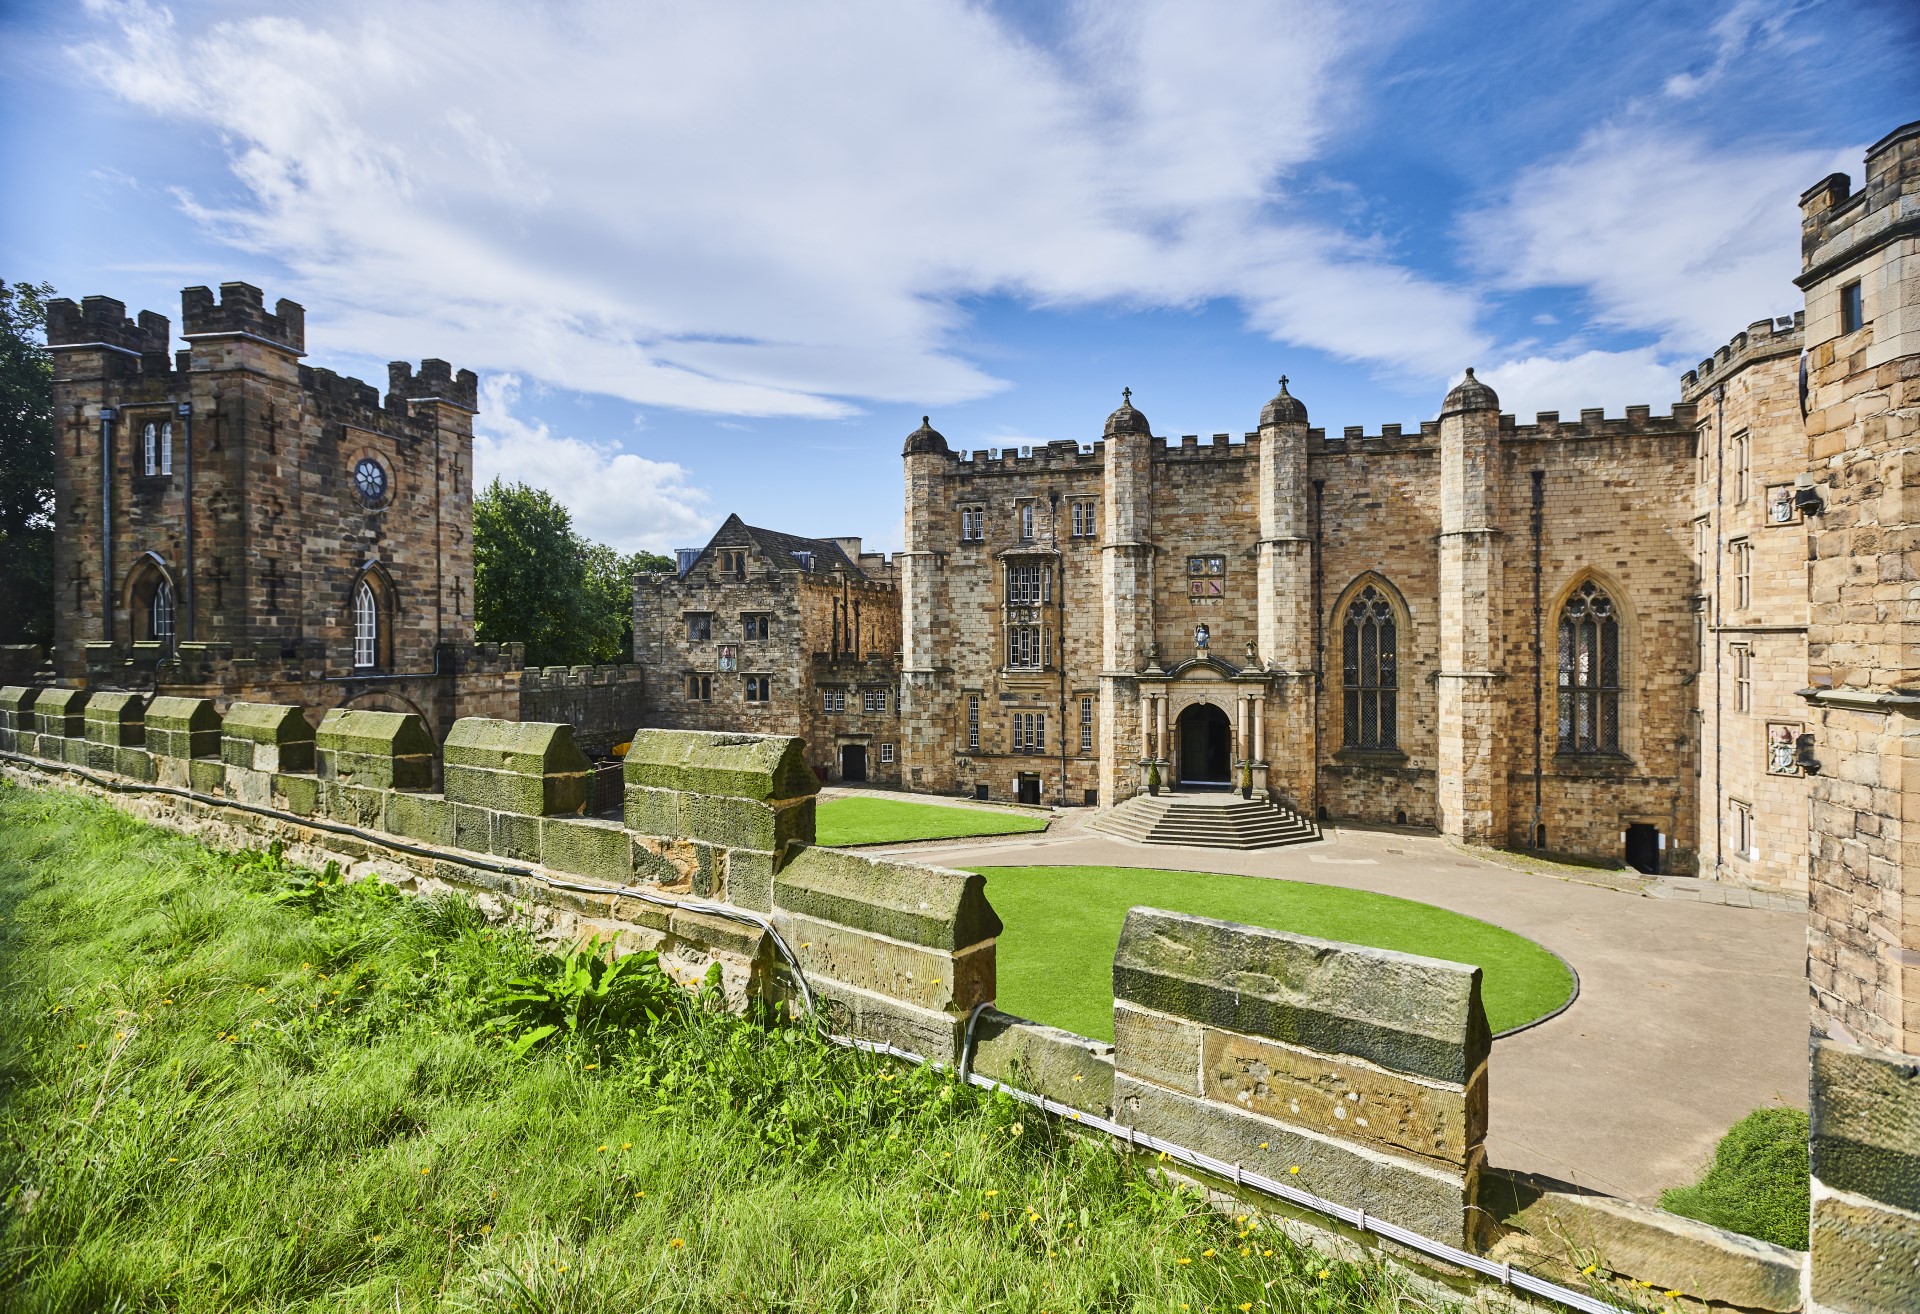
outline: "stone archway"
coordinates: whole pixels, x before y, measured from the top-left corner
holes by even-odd
[[[1176,723],[1178,746],[1177,778],[1180,784],[1228,787],[1232,784],[1232,725],[1226,713],[1210,703],[1196,703],[1181,711]]]

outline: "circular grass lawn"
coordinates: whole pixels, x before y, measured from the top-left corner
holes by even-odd
[[[903,800],[864,796],[829,799],[816,804],[816,844],[829,847],[904,842],[1044,831],[1049,823],[1045,815],[912,802]]]
[[[1089,866],[977,868],[987,878],[986,895],[1006,926],[997,945],[998,1007],[1007,1012],[1106,1041],[1112,1041],[1111,965],[1127,909],[1142,905],[1475,965],[1483,969],[1483,1000],[1494,1034],[1548,1015],[1568,1001],[1575,983],[1561,959],[1527,938],[1470,917],[1406,899],[1364,891],[1299,882],[1222,874]]]

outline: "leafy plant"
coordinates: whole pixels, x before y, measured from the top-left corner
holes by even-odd
[[[568,955],[544,957],[536,967],[536,974],[510,978],[505,989],[491,997],[490,1003],[507,1010],[492,1022],[498,1028],[519,1033],[506,1043],[510,1054],[520,1058],[557,1036],[572,1037],[602,1029],[630,1032],[650,1026],[684,1000],[672,981],[658,965],[657,953],[643,951],[610,959],[597,936]]]
[[[1808,1248],[1810,1197],[1810,1170],[1808,1156],[1809,1118],[1804,1111],[1787,1107],[1754,1110],[1734,1126],[1717,1144],[1713,1162],[1695,1185],[1665,1191],[1660,1206],[1674,1213],[1794,1249]]]

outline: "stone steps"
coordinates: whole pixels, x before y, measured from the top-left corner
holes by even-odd
[[[1283,806],[1224,793],[1199,795],[1185,794],[1141,795],[1124,802],[1088,823],[1088,829],[1143,843],[1236,849],[1254,849],[1319,840],[1318,825]]]

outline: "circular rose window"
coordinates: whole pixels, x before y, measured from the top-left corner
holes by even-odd
[[[355,492],[359,500],[369,508],[382,506],[388,498],[388,475],[382,464],[374,458],[368,457],[358,461],[352,470]]]

